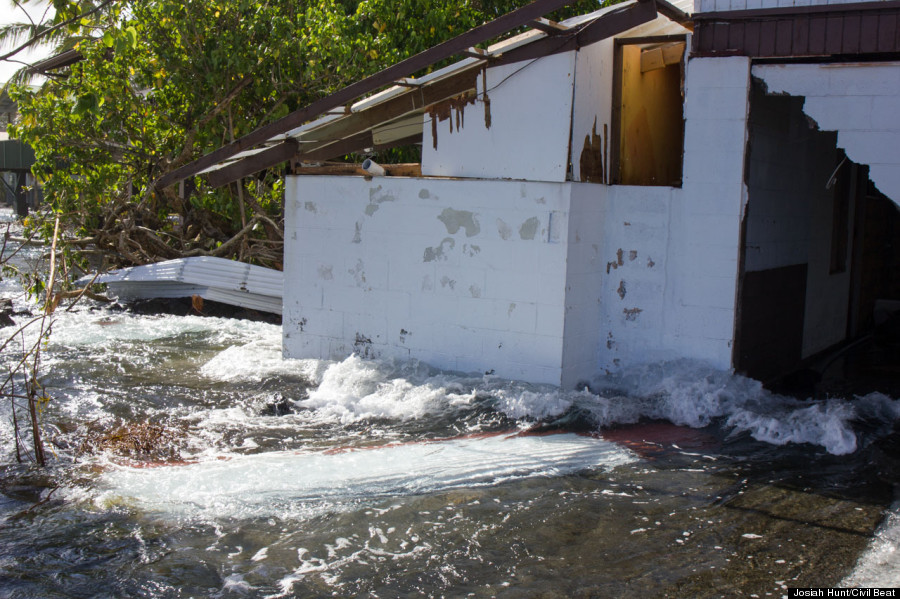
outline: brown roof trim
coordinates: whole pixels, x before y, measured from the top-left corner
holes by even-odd
[[[699,12],[692,15],[693,21],[720,21],[741,20],[825,13],[840,13],[875,10],[890,10],[900,8],[900,0],[875,0],[877,1],[840,4],[816,5],[781,7],[741,10],[710,12]]]
[[[42,74],[48,71],[63,68],[71,65],[83,60],[84,56],[79,51],[74,49],[70,49],[32,64],[26,71],[33,73]]]
[[[245,136],[161,177],[156,183],[157,188],[163,188],[196,174],[229,158],[299,126],[333,109],[344,105],[378,89],[395,82],[440,61],[459,54],[471,47],[501,35],[569,4],[570,0],[536,0],[530,4],[516,10],[393,65],[373,75],[349,85],[329,96],[316,101],[250,133]]]
[[[877,2],[709,13],[695,15],[695,31],[692,40],[692,56],[748,56],[754,58],[781,58],[878,56],[891,57],[900,52],[900,0],[887,0]]]

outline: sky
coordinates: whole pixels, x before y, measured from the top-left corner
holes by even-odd
[[[22,11],[14,6],[11,0],[0,0],[0,26],[13,22],[21,22],[26,20]],[[0,65],[0,84],[4,83],[11,77],[14,72],[23,66],[19,63],[3,61]],[[12,58],[31,63],[48,56],[49,50],[40,48],[36,51],[24,52]],[[47,4],[41,3],[39,4],[29,4],[27,8],[33,19],[39,19],[44,13]],[[13,47],[5,47],[0,50],[0,54],[6,54]]]

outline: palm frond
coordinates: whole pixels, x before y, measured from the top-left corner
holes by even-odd
[[[0,49],[3,49],[15,46],[35,35],[35,28],[29,23],[11,23],[0,26]]]

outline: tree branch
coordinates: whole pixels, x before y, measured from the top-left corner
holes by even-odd
[[[5,61],[14,56],[23,50],[33,45],[43,38],[66,26],[101,10],[115,0],[106,0],[92,9],[56,25],[35,35],[25,42],[17,47],[7,54],[0,56],[0,61]]]

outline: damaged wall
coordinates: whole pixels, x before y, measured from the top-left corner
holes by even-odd
[[[519,63],[487,69],[485,76],[478,77],[477,99],[471,104],[435,112],[437,119],[426,112],[423,130],[422,161],[422,175],[492,179],[516,179],[536,181],[565,181],[568,166],[569,138],[575,53],[568,52]]]
[[[820,130],[838,132],[837,146],[845,150],[851,161],[870,166],[869,177],[880,191],[900,206],[900,117],[900,63],[881,63],[754,65],[753,75],[763,80],[770,94],[783,93],[806,98],[802,111],[814,120]]]
[[[572,154],[570,158],[573,168],[573,181],[604,183],[609,182],[609,153],[611,146],[611,122],[613,86],[614,40],[610,38],[583,48],[577,52],[575,70],[574,107],[572,113]]]
[[[836,170],[844,156],[836,147],[837,133],[818,131],[802,111],[804,98],[782,95],[766,96],[764,87],[758,80],[754,82],[751,106],[749,171],[740,339],[740,354],[736,362],[741,371],[765,381],[793,370],[801,360],[841,341],[846,337],[850,292],[850,233],[853,229],[852,203],[847,196],[854,170],[848,162]],[[844,222],[835,223],[836,204],[845,199],[848,210]],[[834,250],[843,251],[838,269],[832,263]],[[834,238],[835,231],[843,235],[842,241]]]
[[[287,357],[342,358],[354,352],[363,356],[413,358],[450,370],[492,373],[503,377],[572,387],[606,370],[667,358],[684,357],[703,360],[719,368],[731,367],[750,61],[741,58],[691,60],[688,66],[685,144],[684,185],[680,188],[467,179],[430,179],[294,176],[286,179],[284,347]],[[542,151],[541,138],[518,122],[506,122],[503,129],[529,130],[521,147],[531,161]],[[517,153],[498,154],[496,164],[513,169]],[[474,155],[490,145],[483,140],[468,147]],[[462,141],[470,127],[469,105],[463,135],[452,134]]]

